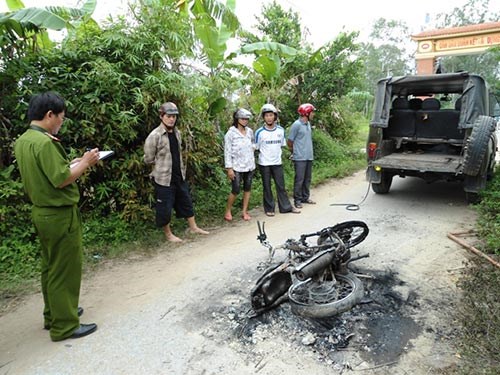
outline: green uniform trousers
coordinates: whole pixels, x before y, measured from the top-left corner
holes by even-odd
[[[82,226],[79,208],[75,205],[60,207],[33,207],[32,214],[33,222],[40,240],[42,252],[41,271],[41,279],[44,302],[44,322],[46,327],[50,326],[50,336],[53,341],[60,341],[70,336],[80,325],[77,313],[81,282],[83,253],[82,238]]]

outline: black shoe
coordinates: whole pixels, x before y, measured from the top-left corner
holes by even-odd
[[[96,331],[97,330],[97,326],[94,322],[90,324],[80,324],[79,328],[77,328],[69,338],[73,338],[74,339],[83,337],[88,335]]]
[[[84,309],[82,307],[78,307],[77,309],[77,313],[78,317],[81,317],[83,315]],[[46,324],[45,326],[44,324],[44,329],[46,330],[50,330],[51,327],[50,324]]]

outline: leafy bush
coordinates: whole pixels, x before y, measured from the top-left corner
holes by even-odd
[[[497,170],[492,180],[487,184],[487,188],[481,192],[482,199],[480,204],[478,205],[479,217],[477,224],[479,235],[485,240],[486,246],[485,252],[486,251],[500,255],[500,170]]]
[[[0,171],[0,238],[2,238],[0,245],[0,277],[2,280],[7,279],[22,279],[33,274],[34,271],[38,270],[38,261],[39,252],[36,240],[34,229],[31,223],[31,205],[25,201],[24,191],[20,182],[12,179],[12,175],[14,170],[14,164]]]
[[[354,149],[351,145],[335,140],[328,134],[322,131],[315,131],[313,134],[313,139],[315,158],[313,172],[313,181],[322,181],[328,178],[335,177],[344,177],[353,171],[364,167],[366,163],[364,156],[360,150]]]

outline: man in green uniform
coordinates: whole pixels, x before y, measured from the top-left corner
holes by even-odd
[[[32,203],[32,219],[39,237],[42,252],[41,271],[41,278],[44,303],[44,328],[50,330],[50,336],[53,341],[83,337],[97,330],[97,324],[80,324],[79,317],[83,311],[78,305],[82,270],[82,228],[80,214],[77,204],[80,196],[75,180],[99,160],[98,148],[88,151],[81,157],[70,162],[59,140],[56,136],[62,125],[65,115],[65,102],[58,94],[48,92],[33,96],[29,104],[28,119],[31,123],[29,129],[15,142],[15,154],[25,189]]]

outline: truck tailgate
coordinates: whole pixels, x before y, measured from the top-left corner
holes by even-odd
[[[425,153],[427,154],[405,153],[394,153],[375,160],[372,163],[373,166],[379,166],[386,169],[405,170],[412,170],[422,172],[458,173],[463,158],[459,155],[439,154]]]

